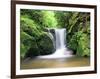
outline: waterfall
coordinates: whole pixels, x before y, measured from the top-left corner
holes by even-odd
[[[41,56],[38,57],[43,58],[64,58],[68,57],[73,56],[72,53],[72,51],[69,51],[66,46],[67,46],[66,39],[66,29],[64,28],[60,29],[54,29],[55,33],[55,39],[52,33],[51,33],[49,28],[48,30],[48,34],[53,43],[54,47],[56,50],[53,54],[49,55]]]
[[[63,48],[67,47],[66,46],[66,37],[65,39],[66,35],[66,29],[55,29],[56,41],[56,50]]]

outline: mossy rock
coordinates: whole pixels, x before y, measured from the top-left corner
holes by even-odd
[[[29,49],[26,53],[24,59],[27,58],[34,58],[38,56],[39,55],[39,51],[37,50],[39,50],[37,46],[32,46],[34,47],[30,47]]]
[[[45,55],[52,54],[54,52],[54,48],[52,40],[47,36],[49,35],[43,34],[45,35],[41,35],[40,37],[41,38],[37,40],[38,45],[40,53],[40,55]]]
[[[42,34],[39,38],[39,39],[36,40],[31,42],[31,46],[27,51],[25,54],[24,59],[29,58],[36,58],[37,56],[44,55],[52,54],[54,51],[54,49],[52,41],[46,34]]]

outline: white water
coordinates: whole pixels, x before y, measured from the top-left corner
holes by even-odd
[[[73,56],[72,53],[72,51],[68,51],[66,45],[66,29],[65,28],[61,29],[54,29],[55,31],[55,35],[56,37],[54,42],[54,38],[51,38],[51,39],[53,42],[54,47],[56,50],[53,54],[49,55],[41,56],[37,56],[40,58],[64,58]],[[49,30],[49,37],[54,37],[52,34],[52,32],[51,34]]]
[[[66,29],[55,29],[56,39],[56,50],[64,48],[66,48],[66,39],[65,41],[66,37],[65,39],[66,35]]]

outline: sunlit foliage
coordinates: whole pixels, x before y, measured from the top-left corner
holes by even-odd
[[[90,56],[90,13],[84,12],[76,12],[60,11],[56,11],[40,10],[25,9],[21,9],[20,12],[20,40],[21,42],[20,46],[21,58],[24,58],[30,56],[34,57],[38,55],[42,55],[49,54],[53,53],[54,49],[53,50],[53,45],[51,40],[48,36],[46,31],[44,30],[47,28],[66,28],[67,32],[67,37],[66,35],[67,43],[67,47],[77,53],[74,53],[78,56]]]

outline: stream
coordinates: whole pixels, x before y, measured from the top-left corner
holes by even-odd
[[[65,58],[51,59],[40,59],[42,58],[28,59],[26,60],[21,62],[20,67],[22,69],[34,69],[47,68],[55,68],[68,67],[79,67],[90,66],[90,57],[79,57],[75,56],[73,57]]]

